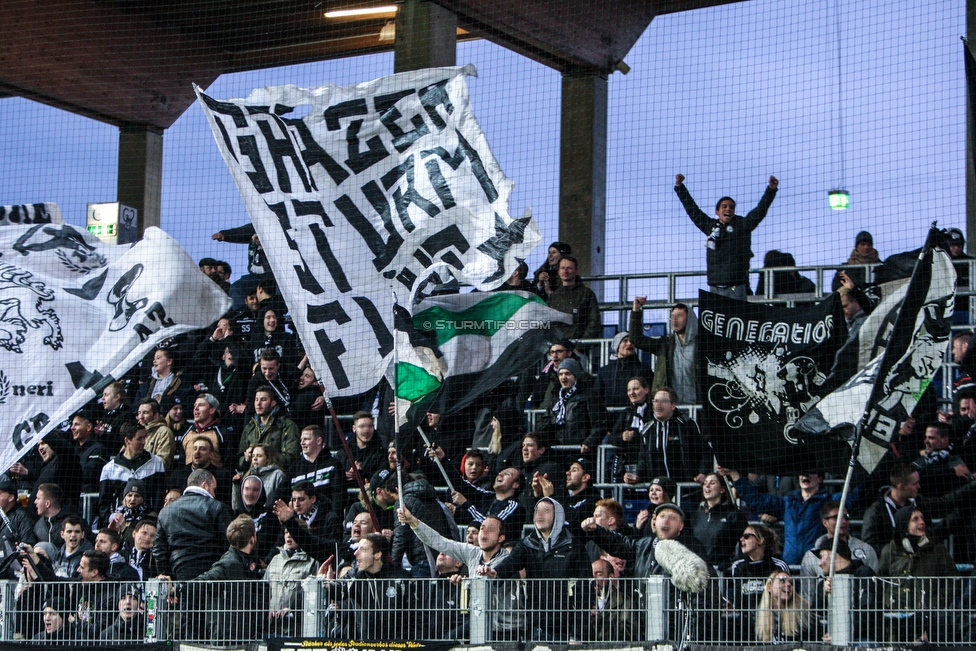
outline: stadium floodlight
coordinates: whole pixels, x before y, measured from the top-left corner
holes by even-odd
[[[396,16],[397,8],[395,5],[381,5],[383,6],[364,7],[353,9],[349,9],[329,11],[324,14],[327,19],[342,20],[350,20],[380,18],[391,18]]]
[[[835,189],[828,192],[829,205],[832,210],[845,210],[849,208],[850,201],[849,194],[846,190]]]

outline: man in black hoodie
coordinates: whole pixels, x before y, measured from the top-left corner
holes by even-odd
[[[100,639],[121,642],[121,641],[142,642],[145,635],[145,615],[143,611],[142,592],[138,585],[129,584],[122,587],[118,601],[118,616],[112,624],[101,632]]]

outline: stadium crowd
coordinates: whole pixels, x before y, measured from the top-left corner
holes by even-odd
[[[295,635],[302,631],[300,578],[319,576],[334,606],[323,620],[323,634],[337,639],[464,638],[468,616],[459,603],[457,577],[590,580],[591,589],[574,591],[560,580],[501,590],[493,598],[492,631],[500,639],[640,640],[641,593],[625,581],[670,574],[659,548],[683,555],[708,575],[732,579],[721,593],[704,592],[699,601],[736,617],[703,621],[713,641],[776,642],[829,636],[822,617],[831,594],[830,557],[837,536],[834,573],[863,577],[951,577],[976,560],[974,533],[976,378],[969,332],[958,332],[952,341],[954,402],[949,409],[923,398],[877,472],[862,482],[843,511],[820,467],[791,476],[770,476],[717,465],[704,434],[683,407],[699,403],[695,364],[697,317],[684,303],[671,307],[669,334],[654,338],[644,335],[643,297],[634,297],[629,330],[613,337],[610,363],[589,372],[594,357],[576,341],[604,336],[596,295],[580,280],[570,244],[554,241],[544,264],[530,276],[524,262],[498,291],[526,290],[574,318],[561,339],[552,342],[546,359],[459,412],[447,414],[450,396],[443,396],[421,424],[430,446],[413,431],[393,432],[392,393],[384,383],[363,395],[333,399],[339,414],[353,414],[348,434],[336,428],[252,228],[215,233],[214,240],[249,244],[249,274],[231,285],[229,264],[206,258],[199,268],[233,296],[236,308],[208,329],[172,338],[48,436],[0,478],[3,541],[5,578],[17,581],[17,635],[32,640],[141,639],[145,633],[143,581],[163,576],[181,586],[177,607],[188,613],[180,625],[201,639],[246,640],[266,632]],[[694,225],[705,233],[709,286],[736,299],[747,297],[751,237],[776,195],[778,181],[772,177],[759,205],[745,217],[735,216],[735,201],[723,196],[711,218],[698,208],[679,175],[674,188]],[[912,623],[885,632],[892,641],[937,641],[946,622],[933,614],[962,596],[932,589],[922,595],[896,582],[855,594],[856,607],[918,612]],[[872,307],[865,278],[851,271],[836,278],[849,328],[855,332]],[[793,270],[775,273],[773,294],[812,292],[811,284]],[[879,263],[870,233],[861,232],[848,264]],[[595,486],[598,475],[647,508],[632,513]],[[967,260],[960,230],[948,229],[945,243],[954,259]],[[880,623],[865,619],[856,625],[858,634],[879,639]],[[791,254],[772,251],[766,266],[795,266]],[[435,617],[405,615],[419,603],[438,604]],[[265,619],[246,618],[245,603],[263,603]],[[219,588],[221,578],[254,584],[253,590]],[[957,301],[957,323],[968,322],[968,298]],[[83,494],[95,494],[89,521],[82,517]],[[597,469],[597,447],[612,445],[603,469]],[[526,407],[543,411],[528,432]],[[408,577],[444,580],[412,588]],[[679,496],[679,484],[700,486]]]

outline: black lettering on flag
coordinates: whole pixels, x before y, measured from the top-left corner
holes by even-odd
[[[361,152],[358,134],[363,124],[363,120],[354,120],[348,125],[346,137],[347,143],[347,154],[346,165],[354,172],[358,174],[391,155],[385,148],[379,136],[374,136],[366,141],[367,150]]]
[[[293,265],[293,266],[302,288],[311,293],[318,295],[324,293],[324,290],[310,271],[301,253],[297,244],[291,236],[292,227],[286,205],[282,202],[277,204],[266,204],[272,212],[274,212],[277,218],[282,232],[290,249],[296,251],[302,261],[302,265]]]
[[[448,164],[453,170],[457,170],[461,163],[466,159],[470,162],[472,171],[489,201],[493,203],[498,197],[498,192],[486,171],[480,157],[475,149],[470,145],[459,131],[455,130],[459,143],[457,151],[452,155],[444,147],[437,147],[431,150],[425,150],[420,153],[423,158],[432,155],[438,156]]]
[[[341,339],[331,341],[324,329],[316,329],[313,334],[325,359],[336,385],[340,390],[351,385],[339,357],[347,351]],[[348,323],[351,319],[337,300],[324,305],[307,305],[307,319],[310,324],[318,324],[334,321],[340,325]]]
[[[463,254],[469,250],[470,245],[461,232],[457,225],[453,224],[432,235],[423,242],[422,248],[432,257],[439,252],[452,246]],[[440,256],[441,260],[459,269],[463,268],[463,264],[453,251],[449,251]],[[432,260],[428,258],[418,249],[413,255],[426,268],[432,264]]]
[[[455,206],[456,204],[448,184],[441,171],[437,160],[433,159],[428,159],[425,164],[430,182],[445,208],[445,211]]]
[[[316,247],[322,259],[329,271],[339,291],[343,293],[351,291],[351,286],[339,262],[333,253],[327,237],[321,226],[314,222],[308,225],[316,243]],[[297,216],[318,215],[325,227],[334,227],[333,223],[326,213],[321,203],[317,201],[306,202],[294,201],[293,203]]]
[[[320,165],[337,186],[350,176],[349,172],[344,169],[336,160],[317,143],[306,123],[300,119],[283,119],[285,123],[295,129],[303,147],[301,153],[305,164],[309,169],[309,174],[314,165]]]
[[[276,138],[269,121],[261,120],[257,124],[264,138],[276,169],[280,190],[290,193],[292,189],[290,173],[285,163],[286,158],[291,160],[302,182],[305,191],[309,193],[312,189],[302,160],[295,149],[287,128],[278,116],[270,116],[278,125],[281,131],[285,134],[283,138]]]
[[[398,252],[404,241],[394,226],[387,207],[378,211],[389,237],[385,242],[381,236],[347,194],[336,199],[334,203],[347,220],[359,233],[374,256],[373,263],[378,272],[386,268]],[[375,190],[382,196],[382,192],[376,186]],[[366,186],[362,189],[366,194]],[[374,208],[378,206],[373,202]]]
[[[239,136],[238,139],[241,154],[249,159],[253,167],[253,171],[247,171],[246,174],[249,178],[257,191],[263,194],[274,190],[266,171],[254,136],[249,135],[247,136]]]
[[[414,129],[408,132],[403,131],[396,121],[404,116],[394,105],[401,99],[412,95],[416,92],[412,89],[374,98],[374,107],[380,115],[380,121],[394,137],[392,144],[397,151],[402,153],[421,137],[431,133],[421,114],[416,114],[409,119]]]
[[[375,305],[367,297],[353,297],[353,300],[358,304],[362,311],[374,334],[379,345],[378,350],[380,355],[384,357],[392,351],[394,346],[394,337],[387,327]]]
[[[477,249],[498,263],[497,271],[485,280],[486,284],[505,276],[504,262],[505,256],[513,245],[522,243],[524,239],[524,232],[530,221],[529,217],[515,219],[510,225],[506,226],[504,220],[495,212],[495,235],[478,246]]]
[[[168,318],[162,304],[157,301],[150,305],[146,312],[146,316],[155,323],[158,319],[160,326],[154,330],[142,323],[138,323],[133,326],[133,330],[139,335],[141,341],[146,341],[149,337],[162,328],[171,327],[175,325],[172,319]]]
[[[175,325],[174,321],[167,316],[164,308],[160,302],[156,301],[147,309],[146,314],[150,321],[159,322],[161,328],[172,327]]]
[[[45,427],[49,421],[49,416],[43,412],[39,412],[32,417],[23,421],[14,427],[12,434],[12,442],[17,450],[21,450],[29,444],[33,435]]]
[[[396,279],[407,288],[412,290],[415,280],[416,282],[417,276],[409,268],[403,268],[396,277]]]
[[[24,205],[0,206],[0,222],[7,221],[12,224],[48,224],[52,222],[52,217],[44,203],[34,203],[36,204]]]
[[[407,183],[406,193],[400,187],[394,191],[393,198],[401,221],[409,233],[416,229],[408,213],[408,208],[410,204],[416,205],[430,217],[436,216],[442,210],[432,202],[421,195],[415,188],[415,173],[414,156],[410,155],[399,165],[395,167],[381,177],[384,188],[388,190],[405,176]]]
[[[30,221],[35,224],[42,223],[52,223],[52,215],[48,212],[46,204],[42,203],[37,203],[33,204],[34,214]]]
[[[454,108],[446,88],[448,80],[444,80],[422,89],[418,93],[422,106],[424,107],[430,118],[439,131],[444,129],[447,125],[440,115],[437,110],[437,106],[443,106],[447,114],[453,114]]]
[[[365,98],[343,102],[329,107],[322,113],[329,131],[335,131],[341,129],[340,119],[350,117],[369,114],[368,108]]]
[[[235,127],[240,128],[244,128],[248,126],[248,121],[242,110],[237,105],[227,102],[221,102],[201,93],[204,102],[214,113],[231,116],[234,121]],[[238,159],[233,148],[230,137],[222,121],[219,117],[215,116],[215,121],[223,139],[227,150],[234,158],[236,162]]]
[[[355,173],[360,173],[390,155],[378,135],[366,140],[367,151],[360,151],[360,141],[358,135],[364,120],[353,120],[348,124],[346,133],[347,149],[347,158],[345,164]],[[323,115],[328,129],[334,131],[340,129],[340,119],[354,116],[367,115],[369,111],[365,99],[359,99],[340,103],[326,109]]]

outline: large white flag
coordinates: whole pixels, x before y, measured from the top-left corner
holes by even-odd
[[[505,281],[541,238],[529,214],[514,220],[508,214],[508,199],[514,185],[503,175],[472,112],[465,77],[474,74],[473,66],[405,72],[352,87],[327,85],[312,89],[285,86],[257,89],[246,99],[216,100],[196,89],[220,150],[236,182],[312,364],[331,395],[347,395],[366,391],[381,379],[393,356],[393,291],[405,298],[424,280],[430,268],[448,269],[458,278],[484,291]]]
[[[4,471],[56,425],[90,401],[105,386],[122,375],[165,338],[210,325],[231,306],[229,297],[204,274],[176,241],[157,228],[147,228],[144,239],[133,245],[115,246],[105,244],[85,231],[66,224],[27,226],[8,225],[0,229],[0,438],[0,471]]]

